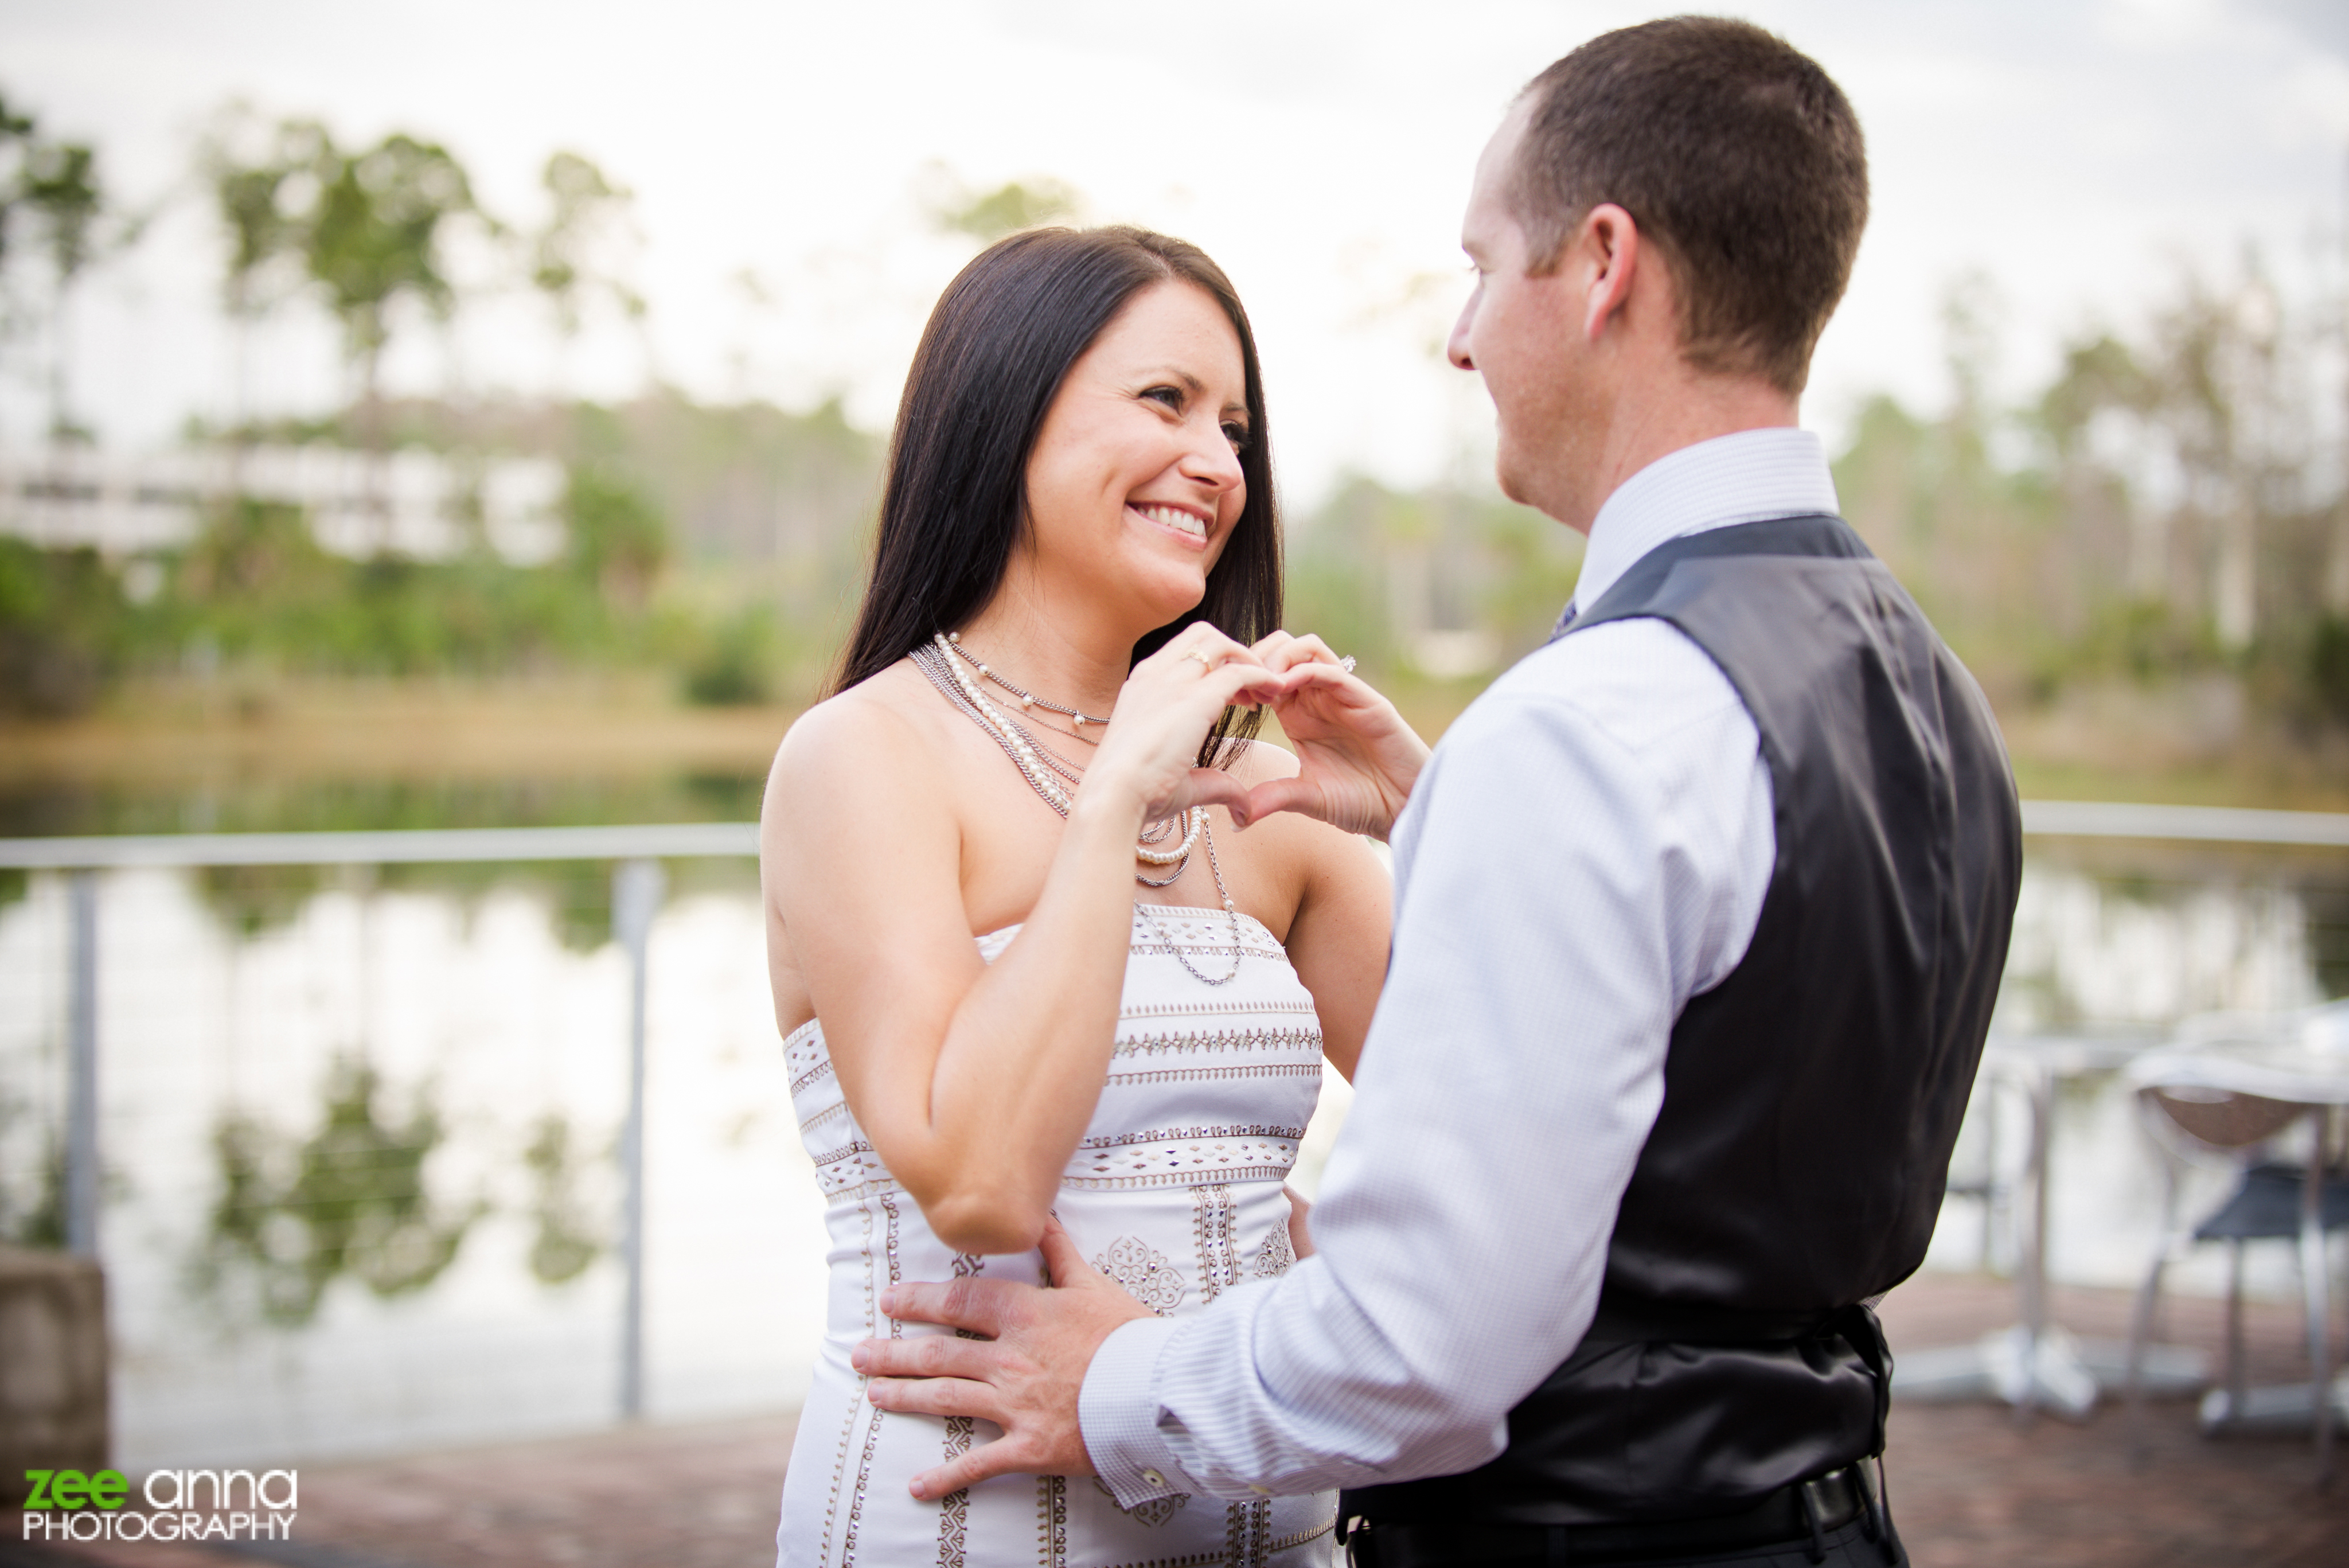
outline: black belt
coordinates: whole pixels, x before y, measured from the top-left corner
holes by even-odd
[[[1750,1509],[1731,1515],[1649,1522],[1559,1525],[1350,1521],[1344,1535],[1354,1568],[1444,1568],[1485,1561],[1565,1564],[1599,1562],[1627,1562],[1779,1545],[1823,1552],[1825,1535],[1856,1521],[1885,1548],[1887,1563],[1896,1560],[1889,1522],[1861,1466],[1853,1465],[1778,1490]]]

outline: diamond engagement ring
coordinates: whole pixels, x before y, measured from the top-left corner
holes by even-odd
[[[1354,656],[1349,655],[1340,658],[1339,661],[1340,667],[1345,673],[1350,674],[1354,671],[1356,665],[1356,659]]]
[[[1211,671],[1214,667],[1204,654],[1195,650],[1183,656],[1183,661],[1195,661],[1199,663],[1204,673]]]

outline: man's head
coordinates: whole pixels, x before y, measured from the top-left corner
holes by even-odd
[[[1620,392],[1656,393],[1659,378],[1680,379],[1735,404],[1784,408],[1786,421],[1806,379],[1810,355],[1848,279],[1868,209],[1865,151],[1857,121],[1841,91],[1817,65],[1775,36],[1740,21],[1684,16],[1607,33],[1555,63],[1524,90],[1481,161],[1464,236],[1481,279],[1453,339],[1454,362],[1483,370],[1502,414],[1504,488],[1543,504],[1532,471],[1602,435],[1587,427],[1606,418]]]

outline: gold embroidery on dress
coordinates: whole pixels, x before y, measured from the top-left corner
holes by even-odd
[[[1319,1028],[1257,1028],[1208,1031],[1181,1031],[1136,1034],[1119,1038],[1112,1048],[1114,1057],[1176,1051],[1226,1051],[1260,1049],[1286,1049],[1319,1053],[1324,1044]]]
[[[829,1559],[847,1457],[859,1417],[868,1407],[862,1395],[870,1379],[861,1376],[857,1379],[857,1397],[851,1401],[836,1452],[831,1484],[827,1496],[824,1525],[818,1555],[820,1563]],[[871,1248],[873,1216],[869,1205],[859,1205],[863,1224],[862,1251],[865,1263],[864,1298],[868,1332],[872,1332],[875,1293],[873,1277],[874,1259]]]
[[[1236,1179],[1244,1168],[1264,1167],[1285,1172],[1297,1158],[1304,1128],[1263,1125],[1226,1127],[1172,1128],[1092,1138],[1073,1155],[1068,1170],[1074,1179],[1179,1175],[1189,1184]]]
[[[1275,1224],[1255,1254],[1251,1267],[1252,1273],[1258,1278],[1275,1278],[1286,1273],[1296,1262],[1288,1223],[1284,1220]]]
[[[835,1117],[847,1115],[849,1108],[843,1100],[816,1112],[799,1123],[799,1130],[805,1134],[818,1124]]]
[[[1119,1017],[1122,1022],[1143,1018],[1251,1014],[1289,1014],[1319,1016],[1313,1002],[1245,999],[1134,1003],[1122,1006]]]
[[[1269,1124],[1234,1124],[1147,1129],[1121,1134],[1092,1137],[1082,1139],[1078,1147],[1096,1149],[1152,1143],[1176,1142],[1214,1137],[1270,1137],[1295,1139],[1302,1138],[1305,1127]]]
[[[871,1472],[883,1412],[873,1408],[860,1458],[843,1542],[841,1568],[851,1568],[854,1562],[862,1511],[869,1489]],[[894,1286],[901,1282],[899,1241],[900,1213],[891,1196],[882,1193],[878,1199],[886,1219],[885,1247],[889,1282]],[[889,1338],[902,1337],[902,1324],[894,1319],[889,1324]],[[870,1220],[868,1212],[866,1248],[870,1247]],[[871,1304],[871,1291],[868,1283],[868,1315],[874,1310]],[[860,1379],[860,1389],[870,1380]]]
[[[1268,1499],[1227,1504],[1226,1560],[1231,1568],[1263,1568],[1268,1552],[1271,1505]]]
[[[965,1568],[968,1533],[968,1490],[960,1488],[942,1498],[937,1561],[938,1568]],[[968,1417],[952,1417],[945,1419],[944,1458],[948,1463],[967,1453],[972,1445],[974,1419]]]
[[[1065,1568],[1068,1550],[1068,1514],[1065,1477],[1040,1475],[1037,1479],[1038,1492],[1040,1568]]]
[[[1104,1251],[1093,1260],[1093,1267],[1117,1282],[1143,1304],[1159,1315],[1167,1315],[1181,1302],[1185,1287],[1182,1274],[1164,1256],[1135,1237],[1124,1236],[1113,1241]]]
[[[1064,1176],[1060,1185],[1065,1189],[1086,1191],[1123,1190],[1178,1185],[1195,1186],[1204,1172],[1172,1170],[1159,1173],[1118,1177],[1082,1178]],[[1219,1166],[1212,1172],[1216,1179],[1228,1182],[1259,1179],[1281,1180],[1287,1177],[1293,1165],[1293,1158],[1279,1164],[1267,1164],[1225,1167]]]
[[[1149,1070],[1109,1075],[1104,1081],[1107,1085],[1133,1085],[1237,1078],[1284,1076],[1319,1076],[1322,1070],[1319,1061],[1309,1063],[1238,1064],[1225,1066]]]
[[[1130,1508],[1116,1502],[1114,1492],[1098,1475],[1093,1478],[1095,1488],[1104,1496],[1109,1498],[1120,1512],[1145,1526],[1154,1527],[1162,1526],[1190,1501],[1189,1494],[1171,1493],[1147,1500]]]
[[[965,1568],[968,1536],[968,1490],[964,1487],[948,1493],[941,1500],[937,1560],[938,1568]],[[972,1446],[975,1426],[973,1417],[948,1417],[944,1419],[943,1458],[947,1464],[968,1453]],[[956,1254],[952,1266],[956,1278],[969,1278],[980,1273],[984,1259],[977,1253]],[[958,1337],[979,1337],[968,1329],[956,1329]]]
[[[1332,1531],[1337,1523],[1334,1505],[1331,1516],[1316,1527],[1275,1539],[1267,1543],[1266,1550],[1268,1557],[1302,1546]]]
[[[1228,1186],[1214,1185],[1195,1188],[1195,1246],[1201,1273],[1201,1303],[1211,1302],[1224,1290],[1237,1282],[1237,1268],[1233,1236],[1235,1211]]]

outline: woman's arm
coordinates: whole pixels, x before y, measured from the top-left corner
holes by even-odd
[[[1314,999],[1327,1057],[1350,1082],[1382,982],[1389,951],[1392,879],[1374,849],[1361,836],[1298,815],[1276,814],[1248,830],[1245,842],[1277,841],[1297,901],[1284,940],[1290,961]],[[1299,759],[1282,747],[1260,742],[1250,747],[1237,772],[1256,797],[1268,783],[1297,776]]]
[[[771,919],[781,921],[825,1035],[844,1096],[878,1154],[949,1247],[981,1252],[1018,1251],[1036,1245],[1064,1167],[1092,1115],[1112,1043],[1132,924],[1133,841],[1142,826],[1202,795],[1237,796],[1230,780],[1194,778],[1188,761],[1215,714],[1264,674],[1237,646],[1222,640],[1206,650],[1237,662],[1195,670],[1186,655],[1214,633],[1202,627],[1138,667],[1118,702],[1023,929],[992,966],[978,958],[960,895],[963,847],[945,768],[917,727],[878,700],[835,700],[805,714],[780,748],[762,811],[761,865]]]

